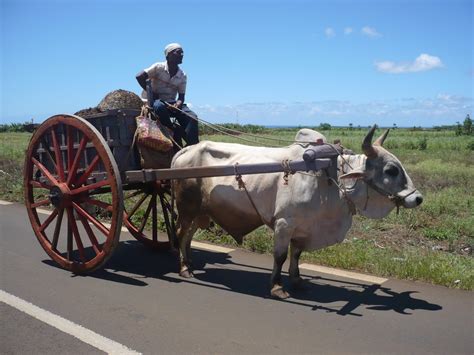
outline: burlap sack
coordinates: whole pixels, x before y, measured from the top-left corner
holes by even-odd
[[[170,166],[174,151],[173,150],[173,143],[171,139],[172,133],[169,129],[157,121],[151,119],[145,105],[140,116],[136,117],[137,129],[135,135],[135,137],[141,160],[141,165],[143,169],[156,169],[169,168]]]
[[[153,149],[146,147],[147,146],[138,145],[138,147],[141,159],[141,165],[143,169],[157,169],[170,168],[171,162],[173,155],[173,149],[167,152],[157,151]]]
[[[152,149],[156,151],[165,152],[171,151],[173,147],[173,143],[171,139],[172,132],[166,127],[157,121],[152,119],[146,115],[141,115],[136,118],[137,128],[137,142],[139,146],[144,146]]]

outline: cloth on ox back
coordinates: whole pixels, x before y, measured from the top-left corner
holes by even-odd
[[[323,142],[327,142],[326,137],[320,133],[311,129],[303,128],[298,131],[295,137],[295,141],[298,142],[317,142],[320,138]]]

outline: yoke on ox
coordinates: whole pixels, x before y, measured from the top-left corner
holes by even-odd
[[[175,154],[170,170],[220,165],[235,166],[235,176],[194,177],[186,179],[174,180],[173,186],[178,214],[177,228],[180,256],[180,276],[192,277],[190,244],[196,230],[207,226],[211,218],[240,243],[244,235],[264,224],[274,231],[274,263],[271,278],[271,296],[284,299],[289,296],[282,285],[281,270],[290,248],[289,276],[291,287],[299,287],[302,282],[299,271],[298,261],[302,251],[319,249],[343,241],[352,223],[352,216],[357,212],[369,218],[382,218],[396,207],[414,208],[422,203],[422,195],[416,189],[399,160],[382,146],[387,136],[388,130],[372,144],[372,140],[375,130],[375,125],[368,133],[362,144],[364,154],[356,155],[337,154],[332,156],[332,163],[313,168],[319,172],[293,172],[283,180],[281,172],[235,177],[246,164],[284,164],[291,171],[291,162],[305,157],[306,161],[323,162],[318,155],[321,151],[315,145],[298,143],[282,148],[255,147],[228,143],[202,142],[197,145],[188,147]],[[304,129],[297,133],[295,141],[323,142],[326,147],[326,137],[315,131]]]

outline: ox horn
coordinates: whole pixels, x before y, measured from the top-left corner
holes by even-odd
[[[390,130],[391,129],[387,129],[380,137],[376,139],[376,141],[372,144],[374,145],[383,146],[383,144]]]
[[[363,143],[362,144],[362,149],[365,155],[369,158],[374,158],[378,155],[374,148],[372,144],[372,139],[375,131],[377,127],[375,124],[370,130],[364,139]]]

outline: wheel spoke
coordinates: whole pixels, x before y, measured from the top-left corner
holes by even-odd
[[[150,214],[153,204],[153,199],[154,201],[153,195],[149,203],[144,215],[143,218],[142,224],[141,224],[139,229],[139,233],[142,233]]]
[[[47,179],[54,185],[58,185],[59,183],[53,175],[47,170],[45,166],[38,161],[38,160],[33,157],[32,156],[32,161]]]
[[[138,208],[142,205],[144,201],[149,195],[145,193],[143,195],[135,205],[129,213],[128,215],[129,219],[134,215]]]
[[[71,126],[67,125],[66,128],[67,149],[67,163],[68,179],[69,181],[69,176],[71,173],[71,168],[73,161],[73,137],[72,130]]]
[[[164,209],[165,208],[169,210],[171,210],[171,205],[165,196],[160,196],[161,203]]]
[[[31,208],[35,208],[46,205],[50,203],[50,200],[48,199],[44,199],[46,200],[42,200],[38,202],[31,204]]]
[[[97,155],[90,164],[87,169],[77,182],[74,183],[76,184],[74,185],[79,186],[85,183],[90,175],[94,170],[96,166],[99,162],[100,161],[100,157],[101,156]]]
[[[61,228],[62,221],[64,210],[63,208],[59,210],[58,217],[53,235],[52,244],[53,249],[56,249],[57,251],[57,244],[59,239],[59,235]]]
[[[81,206],[74,202],[72,204],[75,210],[89,221],[107,237],[109,236],[110,232],[110,230],[106,228],[103,224],[94,217],[84,210]]]
[[[39,229],[41,233],[42,232],[47,228],[57,215],[58,213],[57,209],[55,209],[48,217],[40,227]]]
[[[44,135],[40,140],[40,142],[42,145],[46,155],[52,164],[55,171],[57,171],[56,162],[51,155],[49,144],[48,145],[44,138]]]
[[[74,182],[74,180],[76,176],[76,170],[82,154],[86,145],[88,141],[88,139],[85,135],[81,140],[80,144],[73,162],[71,167],[70,167],[67,183],[69,186],[73,180]]]
[[[55,154],[56,162],[56,166],[57,172],[61,182],[65,181],[64,169],[63,165],[63,161],[61,152],[60,147],[57,140],[56,134],[54,128],[51,128],[51,133],[53,146]]]
[[[127,200],[140,194],[141,194],[145,193],[141,190],[137,190],[124,197],[124,200]]]
[[[106,185],[110,185],[110,180],[106,179],[92,184],[83,186],[79,188],[72,190],[71,193],[73,195],[78,194],[85,191],[93,190]]]
[[[157,232],[158,228],[157,217],[157,196],[158,195],[154,194],[151,200],[152,200],[152,235],[153,241],[157,242]]]
[[[168,234],[170,231],[171,225],[168,214],[169,209],[167,203],[166,198],[162,195],[160,195],[160,200],[162,209],[163,217],[164,218]],[[171,215],[171,218],[173,218],[172,211],[170,211]]]
[[[50,190],[53,186],[45,184],[41,182],[33,180],[30,180],[29,183],[34,187],[41,188],[45,189]]]
[[[112,212],[113,210],[113,206],[105,202],[93,199],[89,199],[84,202],[98,207],[99,207],[108,211],[108,212]]]
[[[67,258],[68,260],[72,260],[73,246],[73,242],[72,229],[69,216],[68,214],[68,218],[67,241]]]
[[[79,217],[84,228],[91,242],[93,249],[96,254],[97,255],[101,253],[100,247],[96,237],[85,217],[79,214]]]
[[[78,248],[80,258],[84,263],[86,260],[84,253],[84,247],[79,234],[76,222],[74,218],[73,209],[70,207],[68,207],[67,210],[68,219],[70,223],[70,227],[72,228],[72,233],[75,241]]]

